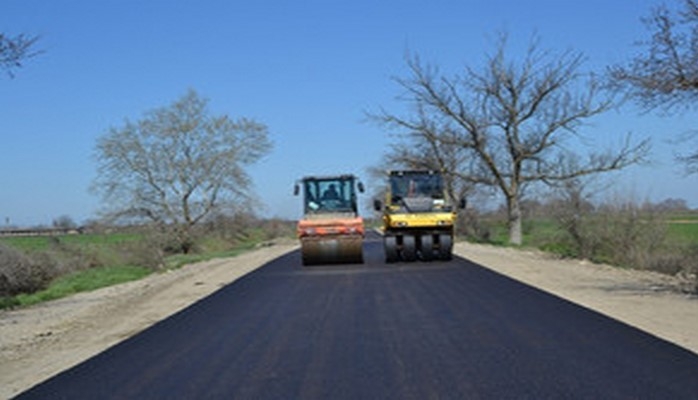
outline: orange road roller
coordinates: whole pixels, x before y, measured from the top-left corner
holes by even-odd
[[[364,223],[358,212],[357,192],[364,192],[364,186],[354,175],[339,175],[322,177],[308,176],[303,178],[294,186],[294,194],[298,195],[303,192],[304,217],[297,224],[297,235],[300,240],[303,265],[335,264],[340,263],[363,263],[363,256],[362,247],[364,235]]]

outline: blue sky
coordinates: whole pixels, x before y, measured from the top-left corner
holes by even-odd
[[[192,89],[210,100],[211,113],[251,118],[268,125],[275,148],[271,154],[250,169],[265,214],[293,218],[300,214],[300,200],[292,196],[293,181],[306,174],[354,173],[364,177],[366,168],[379,162],[392,138],[382,128],[365,121],[365,113],[382,107],[395,112],[404,108],[396,99],[401,90],[390,78],[406,76],[405,55],[408,50],[447,72],[481,63],[486,51],[492,50],[497,31],[508,31],[514,51],[526,45],[535,31],[543,48],[559,51],[574,49],[587,55],[586,68],[595,69],[626,60],[639,50],[631,45],[648,34],[639,21],[659,0],[516,1],[512,0],[466,1],[212,1],[152,1],[118,0],[87,1],[3,0],[0,4],[0,31],[12,36],[21,33],[41,36],[38,45],[45,53],[26,62],[13,79],[0,75],[0,227],[8,220],[15,225],[50,224],[53,219],[65,214],[80,222],[95,215],[100,208],[100,199],[87,191],[97,169],[93,156],[96,139],[111,127],[121,126],[125,119],[136,120],[151,109],[166,106]],[[698,175],[685,177],[673,161],[673,153],[681,149],[666,141],[694,125],[696,114],[668,118],[641,114],[629,106],[596,119],[586,133],[593,142],[617,144],[628,131],[653,140],[652,164],[614,175],[614,190],[644,199],[685,198],[692,207],[698,207]]]

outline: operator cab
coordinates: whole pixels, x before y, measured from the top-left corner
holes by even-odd
[[[393,171],[390,176],[390,181],[392,197],[391,201],[395,202],[405,198],[411,198],[426,197],[434,199],[444,199],[444,189],[442,176],[436,173],[421,171]]]
[[[306,177],[302,179],[301,184],[304,196],[304,210],[305,214],[325,213],[357,213],[357,200],[356,189],[363,193],[363,186],[361,182],[357,182],[357,178],[351,175],[344,175],[337,177]],[[294,192],[297,194],[301,190],[297,184]]]
[[[392,171],[389,178],[390,188],[391,192],[390,201],[392,205],[408,212],[421,212],[440,211],[451,208],[446,206],[443,181],[441,174],[431,171]]]

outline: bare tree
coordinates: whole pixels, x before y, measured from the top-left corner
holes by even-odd
[[[96,151],[99,167],[94,189],[103,195],[115,216],[149,220],[173,232],[183,252],[190,251],[192,228],[213,211],[226,204],[241,203],[249,194],[251,181],[243,167],[257,161],[271,150],[267,127],[250,119],[233,120],[226,115],[210,116],[207,109],[208,100],[202,98],[191,89],[187,94],[170,105],[147,113],[144,118],[136,122],[126,121],[124,126],[112,129],[98,140]]]
[[[599,238],[590,227],[592,218],[591,217],[595,207],[591,201],[594,193],[588,189],[593,181],[581,177],[568,180],[554,188],[553,197],[547,204],[547,212],[554,217],[571,240],[574,255],[579,258],[586,259],[591,258],[599,245]]]
[[[609,68],[611,85],[617,89],[624,91],[642,107],[648,111],[658,109],[666,113],[682,112],[697,108],[698,102],[698,0],[681,0],[683,7],[673,12],[664,5],[654,8],[648,17],[644,18],[643,22],[651,34],[651,39],[639,42],[637,46],[644,47],[646,51],[635,57],[626,65],[617,65]],[[698,173],[698,147],[691,152],[677,157],[687,168],[687,173]],[[687,141],[698,136],[697,132],[689,132],[682,141]]]
[[[436,68],[423,66],[418,57],[407,58],[412,77],[396,80],[406,91],[406,99],[414,108],[414,112],[406,118],[384,111],[374,117],[403,134],[409,154],[419,156],[422,147],[431,149],[426,157],[438,159],[457,148],[460,160],[457,166],[447,165],[453,175],[468,182],[497,188],[506,199],[510,243],[520,244],[522,220],[520,201],[525,186],[537,182],[553,184],[582,176],[620,169],[641,160],[648,148],[648,142],[632,143],[628,136],[619,149],[602,152],[590,152],[584,161],[563,146],[566,138],[579,134],[578,130],[587,120],[608,110],[612,105],[611,98],[602,97],[601,87],[592,79],[585,79],[579,71],[584,58],[575,52],[565,52],[558,56],[538,49],[537,41],[533,40],[521,63],[510,61],[506,55],[506,37],[502,34],[494,55],[487,56],[482,72],[466,67],[464,76],[442,76]]]
[[[38,38],[37,36],[27,36],[23,34],[14,37],[10,37],[4,34],[0,33],[0,69],[5,70],[10,77],[14,77],[13,70],[22,66],[22,62],[27,59],[36,55],[40,52],[32,50]]]

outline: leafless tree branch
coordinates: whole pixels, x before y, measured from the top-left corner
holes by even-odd
[[[682,0],[683,7],[674,12],[663,5],[652,10],[650,15],[642,20],[651,34],[651,39],[639,42],[639,46],[645,48],[645,52],[635,57],[626,65],[616,65],[609,68],[610,85],[617,90],[625,92],[647,111],[658,109],[667,114],[671,114],[695,109],[698,102],[698,0]],[[677,160],[685,165],[688,173],[698,172],[698,148],[690,152],[677,156]]]
[[[24,61],[41,53],[41,51],[33,50],[39,38],[38,36],[29,36],[22,34],[12,37],[0,33],[0,69],[4,70],[10,77],[14,77],[14,70],[22,67]]]

